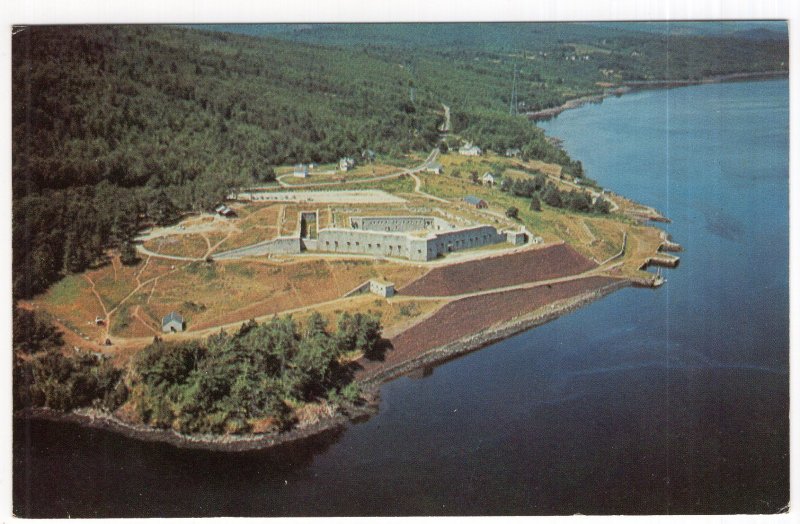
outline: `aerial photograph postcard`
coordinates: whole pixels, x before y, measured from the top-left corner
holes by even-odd
[[[789,30],[787,20],[380,23],[8,25],[11,54],[11,267],[13,375],[11,514],[20,518],[522,515],[693,515],[784,514],[789,511]]]

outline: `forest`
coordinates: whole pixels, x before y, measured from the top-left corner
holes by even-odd
[[[389,155],[433,146],[442,106],[420,92],[412,103],[408,99],[408,75],[395,65],[364,57],[359,53],[170,27],[31,27],[14,35],[12,45],[12,110],[13,264],[15,297],[28,297],[43,290],[66,272],[80,271],[102,261],[104,250],[130,241],[138,228],[147,223],[167,223],[186,211],[210,209],[234,188],[273,179],[275,165],[306,161],[332,161],[368,148]]]
[[[221,332],[201,341],[167,343],[157,338],[134,357],[130,372],[125,374],[102,358],[87,352],[66,356],[60,350],[63,343],[54,329],[29,311],[14,309],[15,347],[19,352],[14,361],[14,403],[16,411],[27,407],[45,407],[58,410],[93,407],[112,411],[127,402],[137,421],[154,427],[175,429],[183,433],[237,433],[251,430],[254,423],[263,423],[279,429],[288,427],[295,422],[293,409],[307,402],[325,401],[332,409],[359,402],[360,392],[353,380],[353,370],[347,355],[372,355],[380,349],[382,327],[378,315],[341,313],[332,332],[321,315],[315,311],[301,326],[290,316],[276,317],[266,323],[248,322],[232,335]]]

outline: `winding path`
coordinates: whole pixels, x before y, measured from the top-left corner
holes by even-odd
[[[606,276],[611,278],[624,279],[628,277],[610,274],[622,265],[623,261],[610,262],[624,253],[624,245],[622,251],[599,266],[578,274],[482,290],[451,295],[431,296],[396,295],[388,300],[393,303],[417,302],[419,301],[447,303],[462,299],[523,289],[527,289],[580,280],[596,276]],[[337,297],[337,298],[255,317],[255,321],[262,322],[268,320],[278,315],[299,314],[309,312],[327,306],[344,303],[351,297]],[[240,320],[192,331],[187,331],[170,335],[170,339],[183,340],[201,338],[223,330],[236,329],[248,320]],[[123,338],[115,338],[115,345],[120,346],[126,346],[148,344],[152,339],[148,337],[139,337]],[[139,289],[160,276],[146,281],[118,304],[115,310]],[[113,310],[108,314],[113,314]]]
[[[404,175],[417,173],[426,169],[437,157],[439,152],[438,148],[434,148],[423,163],[413,168],[408,168],[402,171],[379,176],[341,181],[321,182],[306,184],[288,184],[282,180],[293,175],[285,174],[275,179],[280,186],[286,188],[303,189],[317,187],[343,186],[390,179],[399,177]],[[252,192],[255,190],[244,190],[240,192]]]

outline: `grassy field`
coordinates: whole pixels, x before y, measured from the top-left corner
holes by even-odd
[[[319,167],[309,172],[309,178],[302,178],[286,177],[280,180],[285,184],[300,187],[321,183],[325,183],[342,180],[350,181],[386,175],[398,172],[398,167],[382,164],[367,164],[365,165],[359,165],[355,168],[346,172],[338,170],[338,165],[327,168]],[[286,172],[292,173],[293,167]]]
[[[94,326],[94,319],[115,308],[109,328],[111,336],[126,338],[148,336],[158,329],[161,317],[172,311],[179,311],[186,318],[188,330],[194,331],[336,299],[370,278],[381,278],[394,282],[400,287],[423,274],[426,269],[415,266],[363,259],[353,260],[321,260],[309,259],[288,263],[273,263],[266,261],[199,262],[170,264],[152,258],[134,267],[128,268],[115,263],[81,275],[70,275],[31,302],[69,325],[78,326],[95,340],[102,339],[105,328]]]
[[[402,296],[389,301],[367,294],[341,299],[343,295],[372,277],[391,281],[400,289],[427,273],[427,267],[365,258],[285,257],[208,262],[187,262],[145,257],[134,267],[123,266],[116,257],[108,264],[80,275],[70,275],[30,302],[82,337],[101,342],[107,333],[115,339],[143,339],[159,333],[161,317],[174,310],[186,318],[187,333],[176,337],[192,336],[219,327],[295,309],[297,317],[308,314],[307,308],[317,305],[332,321],[340,311],[364,311],[370,308],[380,312],[390,333],[396,333],[441,308],[445,302]],[[405,204],[352,204],[234,203],[237,218],[222,220],[209,215],[189,217],[180,224],[188,231],[148,240],[144,246],[157,253],[201,258],[212,247],[216,253],[297,232],[300,211],[317,211],[320,227],[349,226],[349,216],[425,214],[438,216],[456,224],[483,223],[502,229],[524,226],[547,242],[565,241],[582,255],[598,263],[620,252],[624,231],[629,238],[619,272],[634,276],[645,259],[656,251],[661,241],[658,228],[638,225],[621,215],[595,215],[574,213],[544,206],[541,212],[531,211],[528,199],[505,193],[498,188],[471,183],[470,171],[500,173],[509,178],[527,177],[538,170],[558,177],[560,166],[533,162],[525,163],[497,156],[468,157],[452,154],[441,156],[447,174],[460,169],[461,177],[419,173],[422,191],[448,201],[435,201],[414,191],[414,180],[408,176],[360,184],[347,184],[346,189],[380,189],[404,196]],[[489,210],[477,210],[462,201],[469,193],[489,202]],[[511,206],[519,208],[519,220],[506,218],[504,212]],[[109,326],[95,326],[94,318],[109,315]],[[619,200],[623,206],[633,208],[635,203]],[[194,225],[204,228],[202,232],[189,231]],[[488,250],[509,245],[500,244],[484,248]]]
[[[546,242],[565,241],[583,254],[597,261],[603,260],[618,250],[621,245],[622,231],[630,225],[630,221],[623,219],[617,215],[600,215],[577,213],[542,205],[542,211],[538,212],[530,209],[530,199],[502,192],[499,188],[473,183],[467,179],[450,177],[445,175],[422,175],[423,190],[433,195],[454,200],[459,213],[474,220],[496,225],[496,218],[478,210],[470,209],[461,199],[463,195],[470,194],[483,199],[489,204],[489,210],[497,214],[503,214],[509,207],[517,207],[519,211],[519,223],[523,224],[534,234],[542,237]],[[515,171],[512,176],[527,176]]]
[[[361,189],[378,189],[404,196],[403,193],[412,193],[414,190],[414,180],[409,176],[401,176],[399,177],[376,181],[359,183],[349,183],[342,186],[342,189],[352,190]]]
[[[176,234],[156,238],[144,242],[144,247],[152,252],[167,255],[190,257],[201,257],[205,254],[209,247],[208,242],[201,234]]]

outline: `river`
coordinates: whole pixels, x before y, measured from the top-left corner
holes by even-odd
[[[658,290],[626,289],[550,323],[442,365],[416,378],[404,377],[382,386],[380,412],[366,421],[275,449],[242,453],[184,450],[66,423],[14,421],[14,505],[17,516],[162,516],[395,515],[468,514],[771,513],[789,503],[788,80],[705,85],[635,93],[569,111],[542,125],[604,186],[660,210],[674,221],[666,227],[685,248],[679,268],[667,272],[668,283]]]

